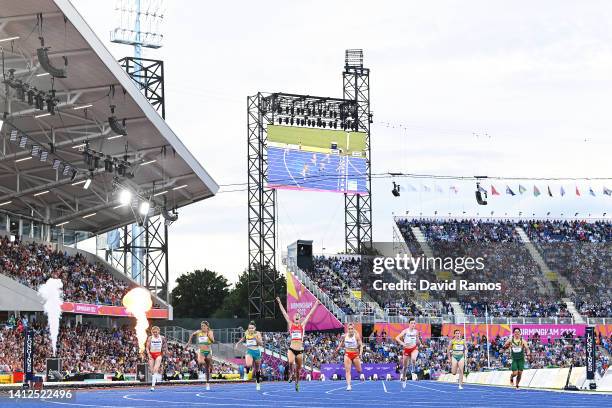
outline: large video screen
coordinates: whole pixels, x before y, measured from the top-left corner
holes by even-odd
[[[362,132],[268,125],[267,131],[268,151],[268,187],[272,188],[362,194],[367,193],[366,152],[366,134]]]

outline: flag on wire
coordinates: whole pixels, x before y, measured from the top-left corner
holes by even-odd
[[[498,191],[497,191],[493,185],[491,185],[491,194],[494,195],[500,195]]]
[[[482,186],[478,185],[478,190],[482,193],[487,193],[487,189],[486,191]]]
[[[506,186],[506,194],[508,195],[515,196],[515,194],[512,189],[508,186]]]
[[[453,185],[454,186],[450,186],[449,189],[456,194],[458,193],[458,189],[457,187]]]
[[[605,195],[612,196],[612,190],[611,190],[604,186],[603,189],[603,194]]]
[[[535,197],[538,197],[541,193],[539,189],[538,189],[536,185],[534,185],[534,188],[533,193]]]
[[[576,186],[575,189],[576,196],[581,196],[580,192],[578,188],[578,186]]]
[[[592,196],[596,196],[595,192],[594,191],[591,186],[590,188],[589,186],[589,192]]]
[[[443,190],[441,186],[436,184],[435,187],[435,191],[438,193],[443,193]]]
[[[560,189],[560,195],[563,196],[565,195],[565,191],[563,186],[561,186]]]
[[[431,191],[429,187],[425,185],[422,185],[422,190],[425,192],[429,192]]]
[[[552,190],[551,192],[550,186],[547,186],[548,191],[548,195],[551,197],[553,197]]]
[[[415,192],[418,190],[412,185],[410,184],[407,184],[407,187],[408,191]]]
[[[524,186],[520,185],[519,186],[519,193],[522,194],[527,190]]]

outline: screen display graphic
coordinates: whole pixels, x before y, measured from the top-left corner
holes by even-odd
[[[366,134],[362,132],[352,132],[341,130],[332,130],[268,125],[268,187],[272,188],[362,194],[367,193]]]

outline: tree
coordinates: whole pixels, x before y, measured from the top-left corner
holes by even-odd
[[[247,270],[244,270],[239,276],[238,280],[221,306],[216,312],[215,317],[224,318],[249,318],[248,286],[249,278]],[[276,277],[276,288],[275,286],[276,295],[280,297],[283,303],[286,297],[286,279],[277,270]]]
[[[173,289],[171,293],[173,301],[174,313],[176,317],[208,317],[213,315],[228,295],[230,286],[227,279],[213,271],[206,269],[202,270],[198,270],[182,275],[176,280],[177,286]]]
[[[224,318],[233,318],[235,317],[244,318],[248,317],[248,274],[246,270],[239,275],[238,280],[226,298],[225,298],[223,303],[216,312],[215,317]]]

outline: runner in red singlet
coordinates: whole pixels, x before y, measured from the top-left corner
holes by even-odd
[[[304,336],[305,328],[309,320],[320,303],[318,299],[315,302],[308,314],[302,319],[300,313],[296,312],[292,319],[290,319],[279,297],[276,297],[281,311],[288,325],[290,340],[290,345],[287,354],[288,362],[294,374],[296,392],[299,391],[299,379],[303,361],[304,343]]]
[[[421,342],[420,335],[416,327],[416,322],[414,318],[409,319],[409,327],[403,330],[395,339],[403,348],[402,365],[402,375],[400,379],[403,379],[402,387],[405,388],[407,379],[408,360],[410,360],[410,372],[412,377],[419,351],[418,347]]]
[[[161,374],[159,373],[163,355],[167,352],[167,343],[164,337],[160,335],[160,328],[154,325],[151,329],[151,336],[148,337],[145,347],[148,358],[149,368],[152,378],[152,384],[151,391],[154,391],[156,382],[162,380]]]
[[[363,348],[362,341],[359,334],[355,331],[353,323],[349,323],[347,327],[347,332],[341,338],[335,351],[337,353],[343,345],[344,347],[344,363],[347,386],[347,391],[351,391],[351,371],[352,365],[354,365],[358,374],[362,376],[361,360]]]

